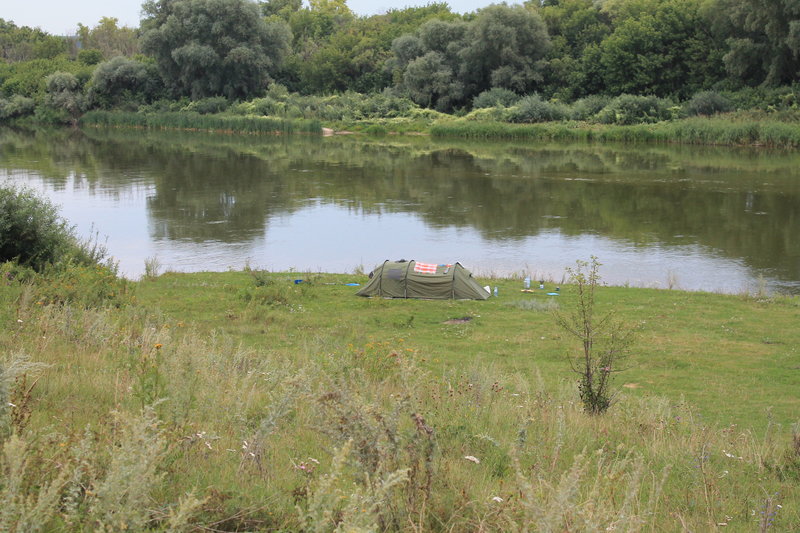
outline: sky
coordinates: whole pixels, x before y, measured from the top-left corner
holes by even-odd
[[[80,0],[73,2],[62,0],[0,0],[0,18],[13,22],[18,26],[38,27],[51,34],[60,35],[74,34],[79,23],[92,27],[96,25],[102,17],[113,17],[118,19],[120,25],[134,27],[139,27],[142,0]],[[381,13],[393,8],[428,5],[429,0],[403,0],[394,2],[387,0],[348,0],[347,4],[351,10],[360,15],[371,15]],[[470,12],[493,3],[499,3],[499,0],[452,0],[448,2],[453,11],[461,13]]]

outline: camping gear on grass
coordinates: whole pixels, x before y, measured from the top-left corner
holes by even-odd
[[[465,299],[486,300],[491,295],[474,280],[471,273],[459,263],[448,265],[437,265],[404,260],[392,261],[387,260],[370,274],[370,281],[355,294],[362,296],[380,296],[392,298],[451,299]]]

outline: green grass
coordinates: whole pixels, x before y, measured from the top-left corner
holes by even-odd
[[[480,280],[499,287],[500,297],[484,302],[461,301],[445,302],[354,298],[353,288],[334,283],[365,280],[357,276],[311,275],[324,281],[294,287],[288,281],[304,274],[269,274],[289,294],[290,304],[271,306],[243,300],[242,291],[250,282],[248,273],[164,274],[156,282],[140,285],[138,292],[141,303],[161,309],[168,316],[240,339],[252,348],[279,347],[287,356],[307,343],[362,345],[369,342],[402,342],[425,356],[425,366],[434,371],[452,370],[464,364],[495,365],[502,371],[530,374],[534,367],[552,382],[573,379],[565,366],[565,353],[576,348],[557,327],[550,313],[524,309],[530,302],[557,303],[563,309],[574,304],[568,288],[558,297],[518,292],[523,283],[515,280]],[[800,418],[800,401],[792,391],[800,385],[800,372],[791,370],[797,359],[800,334],[794,326],[800,317],[800,301],[796,298],[761,299],[708,293],[605,287],[599,293],[600,310],[613,310],[620,319],[640,328],[632,367],[619,378],[638,387],[626,389],[626,394],[684,397],[710,422],[764,428],[768,408],[775,420],[787,425]],[[756,388],[745,402],[719,402],[719,397]],[[475,316],[467,325],[444,326],[446,319]],[[193,288],[203,286],[202,294],[193,294]],[[291,305],[303,307],[301,312],[293,312]]]
[[[81,117],[80,122],[81,126],[132,127],[165,130],[187,130],[257,134],[288,133],[321,133],[321,127],[318,120],[293,119],[265,117],[248,117],[224,115],[203,115],[192,112],[145,113],[110,111],[90,111]]]
[[[454,137],[474,139],[500,139],[570,141],[671,142],[686,144],[725,145],[758,145],[785,148],[800,147],[800,126],[796,121],[788,122],[774,119],[766,115],[758,119],[733,115],[707,118],[693,118],[650,124],[626,126],[592,124],[576,122],[529,124],[510,124],[501,122],[441,121],[431,127],[431,135],[435,137]]]
[[[800,435],[790,427],[800,413],[798,360],[800,303],[796,297],[755,297],[603,286],[598,292],[599,311],[611,310],[639,330],[630,370],[619,374],[617,402],[605,416],[583,414],[565,355],[579,348],[554,325],[552,307],[569,310],[575,301],[571,286],[562,286],[558,297],[520,292],[520,279],[479,280],[499,287],[499,297],[482,302],[364,299],[346,282],[366,282],[366,276],[296,273],[229,272],[163,275],[131,284],[120,307],[92,308],[47,304],[40,296],[52,290],[46,282],[20,285],[6,276],[0,288],[1,421],[14,430],[14,438],[0,425],[0,466],[10,475],[0,481],[1,530],[23,531],[32,523],[51,531],[125,528],[306,531],[361,530],[416,531],[539,530],[713,531],[788,531],[800,529]],[[443,323],[466,316],[469,322]]]

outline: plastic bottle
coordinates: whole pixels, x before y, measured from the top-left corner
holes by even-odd
[[[498,295],[498,288],[496,285],[494,288],[493,294],[496,298]]]
[[[524,280],[524,289],[530,289],[531,280],[530,277],[525,277]]]

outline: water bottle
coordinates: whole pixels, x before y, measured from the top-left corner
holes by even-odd
[[[524,280],[524,289],[530,289],[531,279],[530,277],[525,277]]]
[[[499,287],[495,286],[493,291],[493,295],[496,297],[498,296],[498,288]]]

